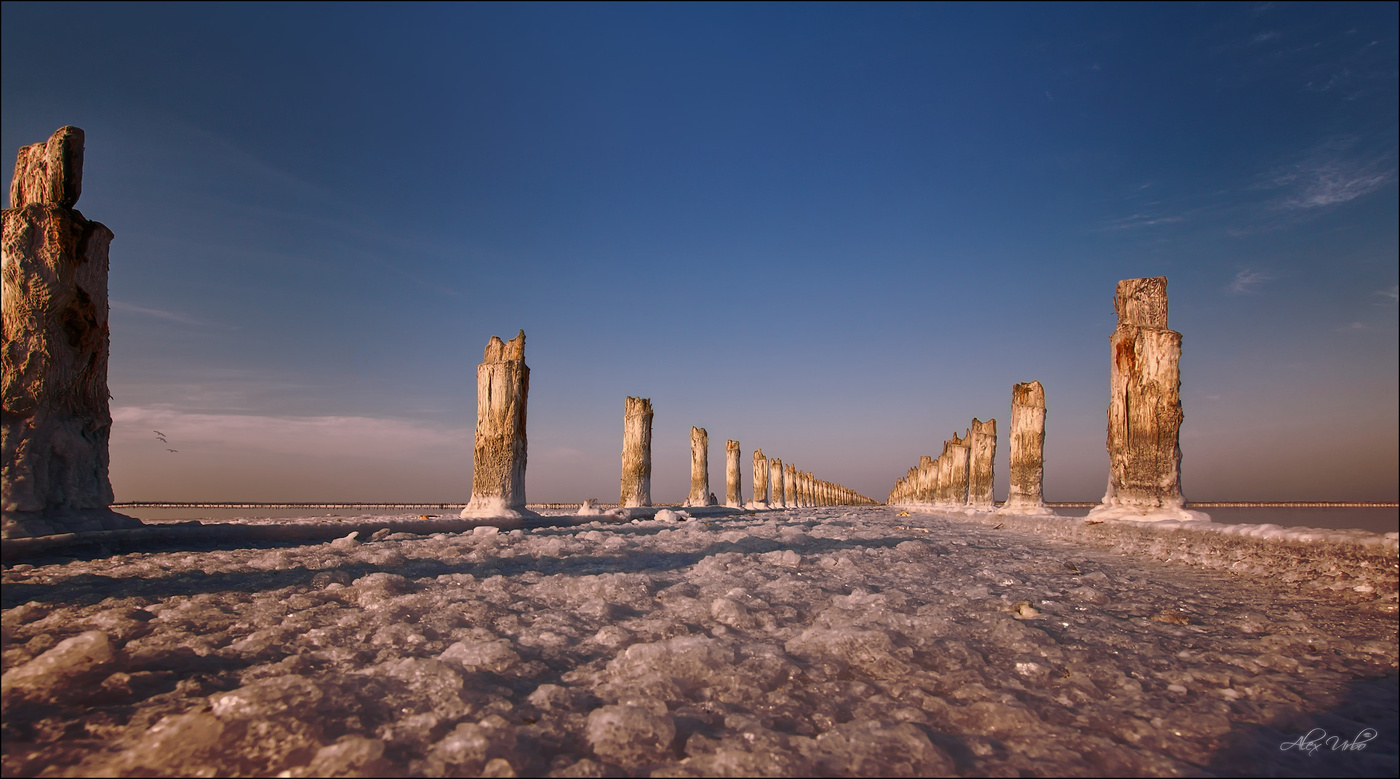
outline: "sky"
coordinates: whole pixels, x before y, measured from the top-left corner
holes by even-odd
[[[876,498],[974,417],[999,421],[997,496],[1004,499],[1011,385],[1039,379],[1047,397],[1046,500],[1098,500],[1108,479],[1105,434],[1114,285],[1120,278],[1168,276],[1171,328],[1182,333],[1183,490],[1188,500],[1396,500],[1400,490],[1397,186],[1398,5],[1380,4],[461,4],[3,4],[0,145],[10,153],[69,124],[87,132],[81,212],[111,228],[111,479],[118,501],[466,501],[471,491],[476,368],[489,337],[527,332],[529,501],[617,500],[624,397],[653,400],[653,500],[682,501],[689,486],[689,427],[709,430],[711,490],[723,496],[725,439],[741,442],[746,497],[753,448]]]

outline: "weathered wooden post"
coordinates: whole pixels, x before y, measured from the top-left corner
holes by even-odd
[[[1015,384],[1012,391],[1011,426],[1009,437],[1009,480],[1008,499],[998,513],[1045,515],[1054,514],[1043,502],[1043,474],[1046,409],[1043,386],[1037,381]]]
[[[482,363],[478,366],[477,387],[477,421],[475,434],[472,496],[470,502],[461,512],[461,517],[519,517],[536,515],[526,509],[525,479],[527,460],[527,437],[526,430],[529,370],[524,361],[525,334],[522,329],[515,338],[507,343],[493,335],[485,348]]]
[[[969,474],[969,450],[967,442],[971,432],[966,432],[961,439],[956,435],[948,442],[945,454],[949,461],[946,500],[949,507],[963,507],[967,505]]]
[[[1182,334],[1168,329],[1167,278],[1122,279],[1117,286],[1114,304],[1119,323],[1111,338],[1110,404],[1108,410],[1107,445],[1110,461],[1109,483],[1102,504],[1089,513],[1093,516],[1113,516],[1128,519],[1208,519],[1206,514],[1185,511],[1180,482],[1180,428],[1184,416],[1181,405],[1179,364],[1182,342]]]
[[[783,473],[783,464],[780,458],[769,458],[770,506],[776,508],[786,508]]]
[[[726,440],[726,494],[725,505],[734,508],[742,507],[740,459],[741,455],[739,442],[732,440]]]
[[[645,507],[651,505],[650,485],[651,469],[651,445],[653,413],[650,399],[628,397],[625,404],[620,506],[625,507]]]
[[[769,488],[769,461],[763,454],[762,449],[756,449],[752,455],[753,477],[753,489],[751,507],[757,509],[767,508],[769,504],[768,492]]]
[[[995,510],[994,493],[994,467],[997,444],[996,421],[991,419],[984,423],[974,418],[971,425],[967,443],[969,450],[969,473],[968,506],[981,511],[991,511]]]
[[[140,527],[141,522],[110,510],[113,494],[109,476],[111,419],[107,379],[109,354],[108,250],[114,234],[104,225],[87,219],[74,208],[81,194],[85,135],[78,127],[61,127],[46,142],[20,147],[10,190],[10,208],[3,209],[3,249],[0,270],[3,282],[3,343],[0,347],[0,361],[3,365],[3,412],[0,429],[3,464],[0,468],[0,537],[11,538]]]
[[[708,475],[708,435],[706,430],[702,428],[692,427],[690,435],[691,451],[691,482],[690,491],[684,505],[691,507],[701,507],[711,505]]]

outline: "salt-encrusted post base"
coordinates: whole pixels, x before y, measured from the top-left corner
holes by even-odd
[[[3,513],[3,529],[0,533],[0,538],[15,539],[74,533],[84,533],[113,530],[126,530],[143,527],[143,523],[135,518],[113,511],[109,508],[83,509],[60,509],[40,512],[7,511]]]
[[[1156,507],[1152,506],[1121,504],[1112,505],[1102,504],[1090,510],[1084,519],[1103,521],[1112,520],[1146,522],[1171,521],[1213,521],[1208,513],[1184,508],[1184,503],[1175,505],[1165,504]]]
[[[1043,503],[1025,502],[1008,500],[995,512],[1000,515],[1050,516],[1056,516],[1055,512]]]
[[[511,508],[504,499],[497,497],[480,499],[474,498],[460,513],[459,517],[484,519],[495,518],[534,518],[542,515],[522,507]]]

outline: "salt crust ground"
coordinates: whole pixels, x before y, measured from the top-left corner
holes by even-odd
[[[1212,530],[1047,518],[958,516],[828,507],[686,521],[678,512],[643,521],[502,532],[407,534],[272,548],[133,553],[93,561],[56,558],[6,567],[3,576],[3,775],[28,775],[856,775],[1395,775],[1397,767],[1397,564],[1393,541],[1258,538]],[[1312,731],[1317,750],[1282,749]]]

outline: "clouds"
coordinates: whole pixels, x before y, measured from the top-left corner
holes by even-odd
[[[121,312],[138,316],[172,322],[184,325],[200,327],[207,327],[212,326],[209,322],[177,312],[143,307],[118,301],[112,301],[110,307],[112,311]]]
[[[355,416],[276,416],[218,413],[190,413],[159,405],[113,407],[113,446],[130,446],[148,443],[150,429],[161,430],[186,453],[236,450],[252,456],[260,452],[299,455],[310,457],[414,458],[433,453],[456,453],[470,457],[475,432],[470,428],[454,429],[413,421]]]
[[[1106,220],[1099,227],[1099,231],[1127,231],[1174,224],[1183,222],[1186,216],[1178,214],[1152,213],[1136,213],[1128,216]]]
[[[1260,178],[1250,189],[1273,193],[1272,207],[1277,210],[1298,212],[1329,208],[1351,202],[1382,189],[1397,179],[1395,153],[1355,136],[1335,136],[1324,140],[1292,161],[1277,165]]]
[[[1396,180],[1396,170],[1391,159],[1361,162],[1337,158],[1315,160],[1301,167],[1288,183],[1292,194],[1281,204],[1286,209],[1310,209],[1323,208],[1348,203],[1378,190]]]
[[[1275,278],[1266,272],[1250,269],[1240,270],[1227,287],[1228,292],[1233,295],[1243,295],[1256,293],[1259,287],[1265,283]]]

